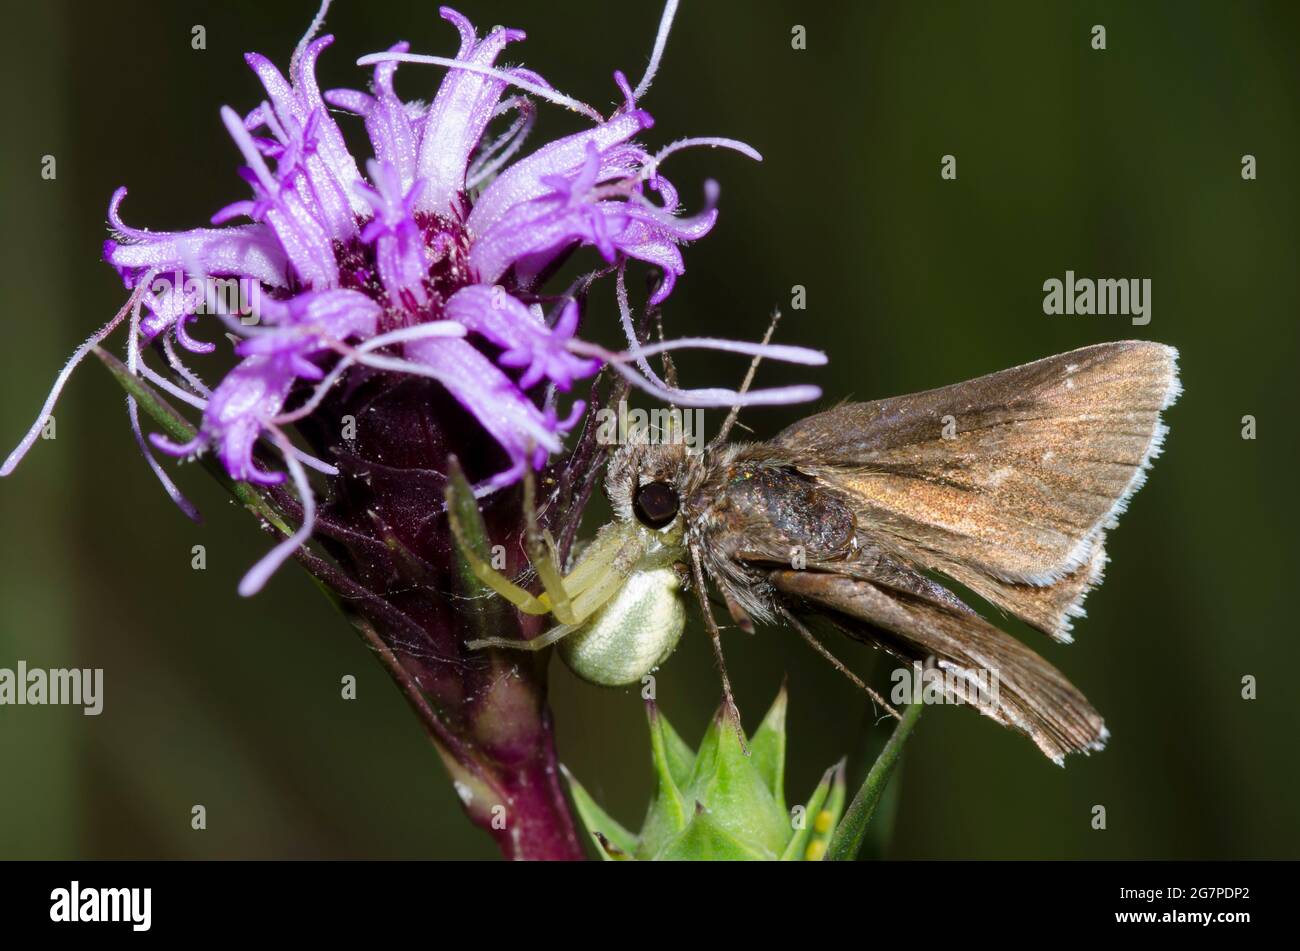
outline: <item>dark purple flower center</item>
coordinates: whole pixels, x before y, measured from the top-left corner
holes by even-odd
[[[422,280],[427,299],[422,305],[410,288],[400,288],[395,301],[381,280],[376,259],[376,244],[354,236],[345,241],[335,240],[333,246],[339,269],[341,287],[359,291],[376,301],[383,309],[378,328],[380,333],[442,319],[444,303],[458,290],[475,282],[468,260],[470,239],[462,221],[426,212],[416,212],[414,218],[421,240],[434,260]],[[370,220],[359,221],[359,231],[364,231]]]

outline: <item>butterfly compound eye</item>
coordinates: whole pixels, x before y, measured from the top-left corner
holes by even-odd
[[[638,488],[634,498],[634,509],[637,519],[644,525],[654,528],[660,528],[671,522],[679,511],[679,498],[674,488],[663,482],[652,482]]]

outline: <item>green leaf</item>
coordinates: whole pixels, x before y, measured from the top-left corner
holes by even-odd
[[[747,842],[737,838],[732,831],[719,822],[716,815],[699,807],[687,828],[655,858],[667,861],[739,861],[768,859],[772,857]]]
[[[101,348],[96,347],[93,351],[122,387],[135,398],[140,408],[160,426],[174,442],[189,442],[196,434],[196,430],[190,422],[176,410],[151,386],[138,376],[134,374],[114,356]]]
[[[664,759],[672,779],[679,788],[683,788],[689,783],[696,757],[696,753],[681,737],[666,718],[655,707],[653,713],[659,717],[659,728],[662,733]]]
[[[826,856],[828,860],[851,861],[855,859],[861,847],[869,821],[898,762],[903,746],[921,713],[923,703],[913,703],[907,708],[889,740],[869,772],[862,786],[854,797],[832,839]]]
[[[600,807],[585,789],[568,770],[562,766],[562,772],[568,784],[575,808],[583,824],[596,846],[598,852],[604,860],[613,860],[619,856],[611,855],[608,845],[629,856],[637,849],[637,837],[627,830]]]
[[[691,780],[685,791],[685,799],[706,804],[712,821],[757,851],[773,859],[781,854],[791,834],[789,816],[773,796],[764,777],[754,766],[741,743],[739,722],[724,706],[717,713],[702,739]]]
[[[651,742],[652,762],[656,783],[656,789],[649,806],[636,853],[641,858],[652,858],[688,826],[690,818],[687,804],[675,775],[672,760],[681,758],[681,749],[670,751],[667,736],[671,732],[679,745],[685,746],[652,702],[647,707]],[[680,761],[676,768],[682,769]]]
[[[777,804],[782,811],[786,811],[784,792],[784,771],[786,755],[786,723],[788,703],[788,693],[784,684],[750,742],[751,762],[763,777]]]
[[[899,809],[901,798],[901,790],[904,784],[904,770],[896,769],[893,775],[886,785],[871,821],[868,826],[865,840],[858,856],[858,860],[880,860],[885,857],[891,840]]]

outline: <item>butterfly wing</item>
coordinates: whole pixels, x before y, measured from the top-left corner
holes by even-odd
[[[1140,484],[1167,431],[1159,416],[1179,395],[1175,349],[1153,342],[1125,341],[1087,347],[966,382],[907,396],[840,406],[791,425],[767,445],[796,459],[800,470],[825,482],[851,500],[860,530],[872,544],[922,569],[939,571],[1059,640],[1069,640],[1070,618],[1082,614],[1081,601],[1103,572],[1105,535]]]
[[[973,613],[947,608],[924,598],[913,598],[867,580],[828,573],[782,569],[772,571],[768,579],[793,608],[825,616],[855,639],[876,645],[907,661],[933,659],[949,677],[945,692],[949,700],[969,703],[996,721],[1029,737],[1053,761],[1062,765],[1065,753],[1101,750],[1108,737],[1102,718],[1079,691],[1043,658]]]

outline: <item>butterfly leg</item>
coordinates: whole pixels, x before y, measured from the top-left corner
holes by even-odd
[[[722,683],[724,705],[728,714],[732,717],[742,750],[748,755],[749,751],[726,666],[722,650],[720,629],[713,615],[708,598],[703,569],[698,549],[691,545],[690,550],[692,575],[701,610],[712,644]]]
[[[886,702],[880,694],[866,684],[852,671],[846,666],[823,644],[811,632],[795,615],[781,608],[780,612],[785,619],[803,638],[809,645],[835,668],[895,718],[901,720],[901,716],[896,709]]]

